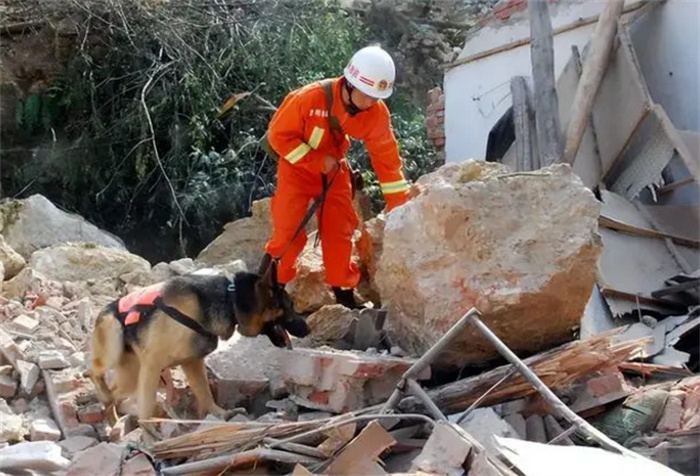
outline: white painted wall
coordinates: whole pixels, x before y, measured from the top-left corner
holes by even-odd
[[[676,128],[683,130],[700,131],[700,2],[696,0],[668,0],[665,5],[660,6],[634,24],[630,34],[652,99],[663,106]]]
[[[469,158],[484,159],[488,135],[493,126],[512,104],[510,93],[510,79],[514,76],[525,76],[531,81],[531,71],[530,44],[523,46],[465,64],[446,72],[444,80],[445,100],[446,162],[462,161]],[[589,39],[595,25],[589,25],[554,36],[554,67],[556,77],[560,74],[570,57],[572,45],[577,45],[581,51]]]
[[[634,44],[653,99],[663,105],[677,128],[685,130],[700,130],[700,86],[698,79],[700,68],[700,0],[669,0],[635,25],[632,32]],[[511,105],[509,83],[511,76],[520,75],[531,79],[530,44],[492,55],[448,70],[444,78],[445,104],[446,162],[461,161],[469,158],[484,159],[489,131]],[[530,36],[527,11],[516,14],[509,22],[495,22],[480,29],[468,38],[460,55],[462,59]],[[574,23],[578,19],[591,17],[600,13],[606,2],[570,0],[550,4],[553,29]],[[559,75],[569,58],[571,46],[576,44],[581,51],[589,40],[595,25],[591,24],[554,36],[555,76]],[[625,0],[625,8],[631,8],[639,4],[639,0]]]

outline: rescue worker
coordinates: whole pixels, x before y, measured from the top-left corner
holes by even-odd
[[[294,278],[296,273],[295,263],[307,240],[305,230],[294,236],[307,211],[310,201],[320,196],[327,183],[325,199],[317,211],[326,281],[332,288],[338,303],[350,308],[357,308],[353,292],[360,279],[359,269],[351,260],[353,232],[360,222],[353,204],[353,175],[345,156],[350,145],[348,136],[364,142],[385,199],[387,212],[407,201],[409,185],[404,176],[397,142],[390,123],[390,112],[382,100],[392,96],[395,77],[395,65],[390,55],[379,46],[368,46],[356,52],[345,68],[343,76],[325,80],[325,92],[323,82],[316,82],[302,87],[288,94],[271,120],[266,137],[268,150],[278,159],[276,190],[271,203],[273,235],[265,245],[266,259],[281,257],[276,277],[282,286]],[[327,99],[332,92],[330,118],[327,109]]]

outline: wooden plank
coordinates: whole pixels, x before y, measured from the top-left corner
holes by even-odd
[[[681,303],[658,298],[635,294],[608,287],[601,287],[601,293],[606,297],[618,298],[632,302],[638,302],[645,305],[656,306],[683,311],[687,309],[687,306]]]
[[[684,291],[693,290],[697,290],[700,284],[700,279],[694,279],[682,283],[669,286],[658,290],[651,293],[652,297],[657,298],[661,298],[666,295],[673,294]]]
[[[521,76],[516,76],[511,79],[510,87],[513,104],[513,119],[516,139],[513,145],[515,154],[516,171],[530,171],[539,168],[539,161],[536,152],[536,131],[533,127],[533,115],[528,86],[525,78]],[[537,165],[534,164],[537,159]]]
[[[563,150],[563,139],[559,116],[558,98],[555,86],[554,65],[553,30],[547,0],[529,0],[528,5],[530,20],[531,42],[531,61],[533,74],[534,92],[534,103],[537,133],[537,140],[540,157],[543,166],[547,166],[559,161]]]
[[[591,49],[583,65],[583,72],[572,107],[572,117],[567,127],[565,148],[561,161],[572,165],[575,159],[592,110],[595,99],[612,51],[618,20],[623,12],[624,0],[608,0],[592,35]]]
[[[700,248],[700,241],[679,237],[662,232],[646,228],[642,228],[619,221],[607,216],[601,215],[599,218],[599,225],[611,229],[628,233],[635,235],[661,239],[669,238],[675,243],[684,246],[695,248]]]
[[[442,68],[446,70],[452,69],[461,65],[469,63],[506,51],[522,46],[526,45],[530,43],[530,38],[524,38],[522,39],[513,41],[500,46],[488,49],[443,65]],[[595,23],[599,20],[600,15],[592,15],[592,16],[581,18],[571,23],[555,28],[553,31],[554,36]],[[641,0],[625,6],[623,13],[631,13],[636,11],[643,7],[649,0]]]

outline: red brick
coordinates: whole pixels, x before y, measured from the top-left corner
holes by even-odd
[[[442,147],[445,145],[446,141],[444,137],[442,138],[436,138],[432,140],[433,144],[437,147]]]
[[[440,96],[442,95],[442,91],[440,87],[436,87],[428,91],[427,95],[428,97],[428,103],[432,104],[439,100]]]
[[[309,399],[313,402],[319,404],[327,405],[329,402],[329,392],[325,391],[320,391],[322,392],[315,392],[310,395],[309,394]]]
[[[680,429],[683,415],[683,400],[679,397],[671,393],[666,403],[662,416],[657,425],[656,430],[660,432],[668,432],[675,431]]]
[[[95,424],[103,422],[104,418],[104,408],[102,404],[96,403],[98,404],[92,404],[80,407],[77,411],[78,420],[82,423],[91,424]]]
[[[433,130],[428,132],[428,138],[431,139],[444,139],[445,135],[444,130]]]
[[[75,427],[79,425],[76,408],[74,402],[70,400],[63,400],[59,402],[59,408],[67,427]]]

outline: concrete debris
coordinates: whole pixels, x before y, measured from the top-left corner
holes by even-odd
[[[61,455],[61,447],[55,443],[50,441],[38,441],[36,442],[24,442],[1,449],[0,450],[0,470],[12,472],[17,471],[36,471],[40,474],[50,474],[56,471],[65,470],[70,465],[70,461]]]
[[[490,452],[497,455],[493,438],[494,435],[509,437],[520,438],[518,432],[504,419],[499,416],[492,407],[473,409],[459,425],[463,428]],[[449,416],[449,421],[456,423],[457,419],[461,417],[462,413]]]
[[[100,444],[96,439],[91,437],[77,435],[79,436],[73,436],[59,442],[65,456],[72,459],[75,455],[87,449]]]
[[[5,399],[0,399],[0,443],[8,442],[10,443],[22,441],[28,432],[24,419],[21,415],[16,415],[8,405]]]
[[[551,166],[529,174],[512,174],[502,165],[470,160],[462,163],[448,164],[418,180],[421,194],[387,216],[382,249],[375,279],[389,316],[388,324],[393,340],[413,355],[421,355],[433,344],[471,307],[479,308],[486,324],[516,352],[537,352],[572,339],[571,328],[578,324],[595,281],[596,263],[602,249],[596,226],[601,205],[568,166]],[[498,353],[470,328],[455,346],[439,358],[437,364],[454,367],[496,357]]]
[[[359,409],[371,405],[379,403],[388,398],[402,375],[412,364],[410,360],[381,355],[374,355],[361,352],[340,351],[328,348],[317,349],[295,349],[293,357],[285,358],[282,364],[282,374],[291,394],[290,398],[298,404],[309,408],[340,413]],[[430,377],[429,368],[418,377],[425,380]]]
[[[65,476],[112,476],[119,473],[121,457],[123,450],[121,446],[102,442],[95,446],[89,448],[77,454],[67,471]]]
[[[507,438],[495,437],[502,455],[522,474],[527,476],[552,475],[561,474],[562,468],[566,468],[566,475],[584,476],[599,474],[622,474],[652,476],[681,476],[679,473],[646,458],[623,455],[597,448],[578,446],[569,446],[551,445]]]
[[[54,421],[49,418],[39,418],[32,421],[30,428],[30,441],[59,441],[61,437],[61,432]]]
[[[472,449],[471,443],[463,438],[461,434],[449,423],[443,422],[438,422],[433,430],[422,451],[418,457],[413,461],[411,471],[423,471],[430,474],[445,476],[460,476],[464,474],[464,464]]]
[[[284,384],[281,370],[281,366],[284,359],[282,350],[273,346],[267,337],[246,338],[235,332],[233,337],[227,341],[220,343],[216,351],[206,357],[205,362],[212,375],[212,386],[217,404],[225,408],[232,408],[246,404],[250,404],[253,399],[259,397],[266,400],[280,396],[284,391]]]

